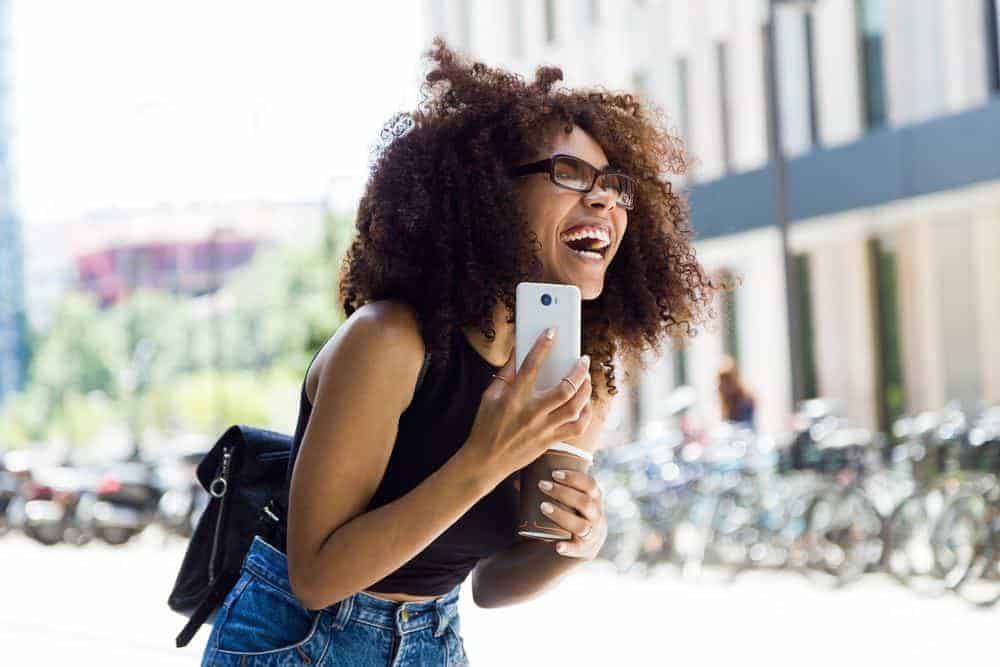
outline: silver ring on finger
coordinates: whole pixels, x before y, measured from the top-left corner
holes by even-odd
[[[568,378],[563,377],[562,380],[563,381],[567,382],[573,387],[574,393],[578,390],[575,384]]]
[[[588,525],[585,532],[581,533],[578,534],[581,540],[586,540],[589,536],[591,534],[593,525],[591,524],[589,525]]]
[[[510,386],[510,382],[508,381],[500,375],[496,374],[492,374],[492,378],[493,377],[500,380],[506,384]]]

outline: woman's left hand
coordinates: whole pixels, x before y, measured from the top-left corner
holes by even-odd
[[[555,523],[572,533],[572,539],[557,541],[555,547],[561,556],[591,560],[595,558],[606,540],[608,529],[604,514],[601,491],[595,479],[586,473],[572,470],[553,471],[553,479],[540,482],[541,491],[576,512],[568,511],[553,503],[543,503],[542,511]],[[552,485],[550,489],[542,488],[545,481],[549,481]],[[552,512],[545,512],[545,505],[551,506]],[[565,474],[564,480],[557,477],[560,472]]]

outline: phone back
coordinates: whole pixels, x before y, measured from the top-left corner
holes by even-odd
[[[516,370],[520,370],[523,361],[543,331],[549,327],[556,327],[556,333],[552,346],[537,375],[535,386],[540,390],[550,388],[562,380],[571,371],[581,354],[581,293],[576,285],[546,283],[520,282],[516,289],[515,353],[516,357]]]

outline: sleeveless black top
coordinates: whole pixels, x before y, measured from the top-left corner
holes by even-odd
[[[465,442],[470,432],[481,397],[498,367],[493,366],[472,347],[460,328],[452,334],[449,362],[440,370],[433,369],[425,359],[417,389],[409,406],[400,416],[397,437],[384,475],[365,511],[373,510],[406,494],[445,463]],[[432,596],[443,595],[465,580],[478,561],[510,546],[517,541],[518,490],[513,487],[516,471],[482,498],[426,548],[398,569],[365,589],[377,592]],[[307,397],[303,380],[298,421],[293,440],[287,475],[289,479],[312,408]]]

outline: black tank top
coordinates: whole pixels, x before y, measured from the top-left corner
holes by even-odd
[[[470,432],[481,397],[497,368],[484,359],[470,344],[460,328],[452,334],[449,362],[437,371],[425,360],[417,389],[410,404],[400,417],[397,437],[384,475],[365,511],[373,510],[406,494],[445,463],[465,442]],[[478,561],[512,545],[517,539],[518,490],[512,484],[517,477],[516,471],[482,498],[426,548],[398,569],[365,589],[376,592],[431,596],[444,595],[466,578]],[[288,470],[288,481],[312,408],[306,395],[304,379],[301,393],[299,417],[293,440]]]

